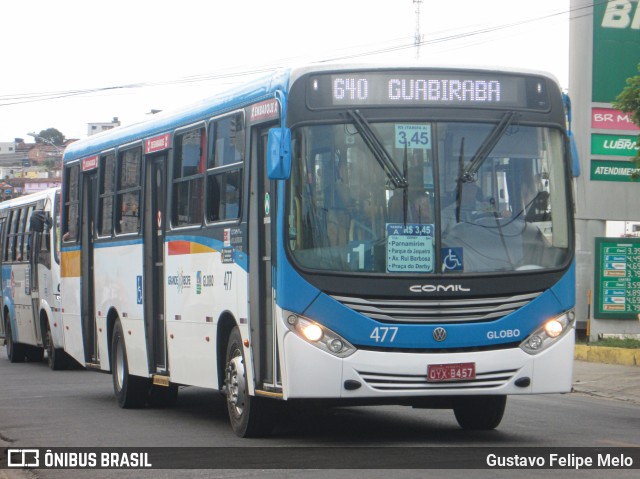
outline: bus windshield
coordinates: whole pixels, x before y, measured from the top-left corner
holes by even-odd
[[[368,133],[355,123],[303,126],[294,130],[294,164],[288,195],[288,218],[289,248],[294,261],[304,269],[332,272],[375,273],[394,275],[411,274],[485,273],[557,268],[564,264],[569,254],[569,231],[563,138],[561,130],[518,124],[517,119],[509,118],[508,124],[485,123],[396,121],[366,123]],[[381,162],[371,143],[381,144],[391,157],[385,162]],[[389,174],[389,170],[401,172],[401,182]],[[361,136],[374,133],[375,143]]]

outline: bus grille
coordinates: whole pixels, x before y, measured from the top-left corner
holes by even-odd
[[[494,321],[507,315],[526,305],[541,294],[539,291],[534,293],[503,297],[443,300],[419,300],[369,299],[340,296],[331,296],[337,301],[347,307],[375,320],[388,323],[445,323]]]
[[[426,370],[424,375],[410,375],[392,374],[358,371],[365,383],[373,389],[380,391],[421,391],[475,389],[497,388],[509,382],[515,375],[519,369],[511,369],[509,370],[504,370],[481,373],[477,373],[475,379],[471,380],[452,381],[433,383],[427,381]]]

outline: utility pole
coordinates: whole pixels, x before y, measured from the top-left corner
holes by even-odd
[[[413,0],[414,5],[416,6],[415,11],[416,20],[414,38],[414,44],[416,48],[416,59],[419,60],[420,58],[420,46],[422,42],[422,35],[420,32],[420,7],[424,0]]]

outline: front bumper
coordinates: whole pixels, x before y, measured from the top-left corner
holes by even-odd
[[[432,396],[536,394],[541,393],[565,393],[571,390],[575,338],[574,331],[570,331],[551,346],[537,355],[529,355],[518,347],[478,352],[450,353],[428,353],[392,352],[359,350],[349,357],[341,359],[312,346],[291,332],[284,334],[283,387],[286,399],[306,398],[323,399],[378,399],[382,402],[392,398],[412,398]],[[474,380],[437,383],[427,382],[427,365],[432,364],[463,363],[474,362],[476,366],[476,376]]]

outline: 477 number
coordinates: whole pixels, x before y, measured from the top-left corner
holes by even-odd
[[[398,331],[398,327],[375,327],[372,332],[370,336],[376,343],[380,343],[389,342],[389,343],[394,342],[396,335]]]

